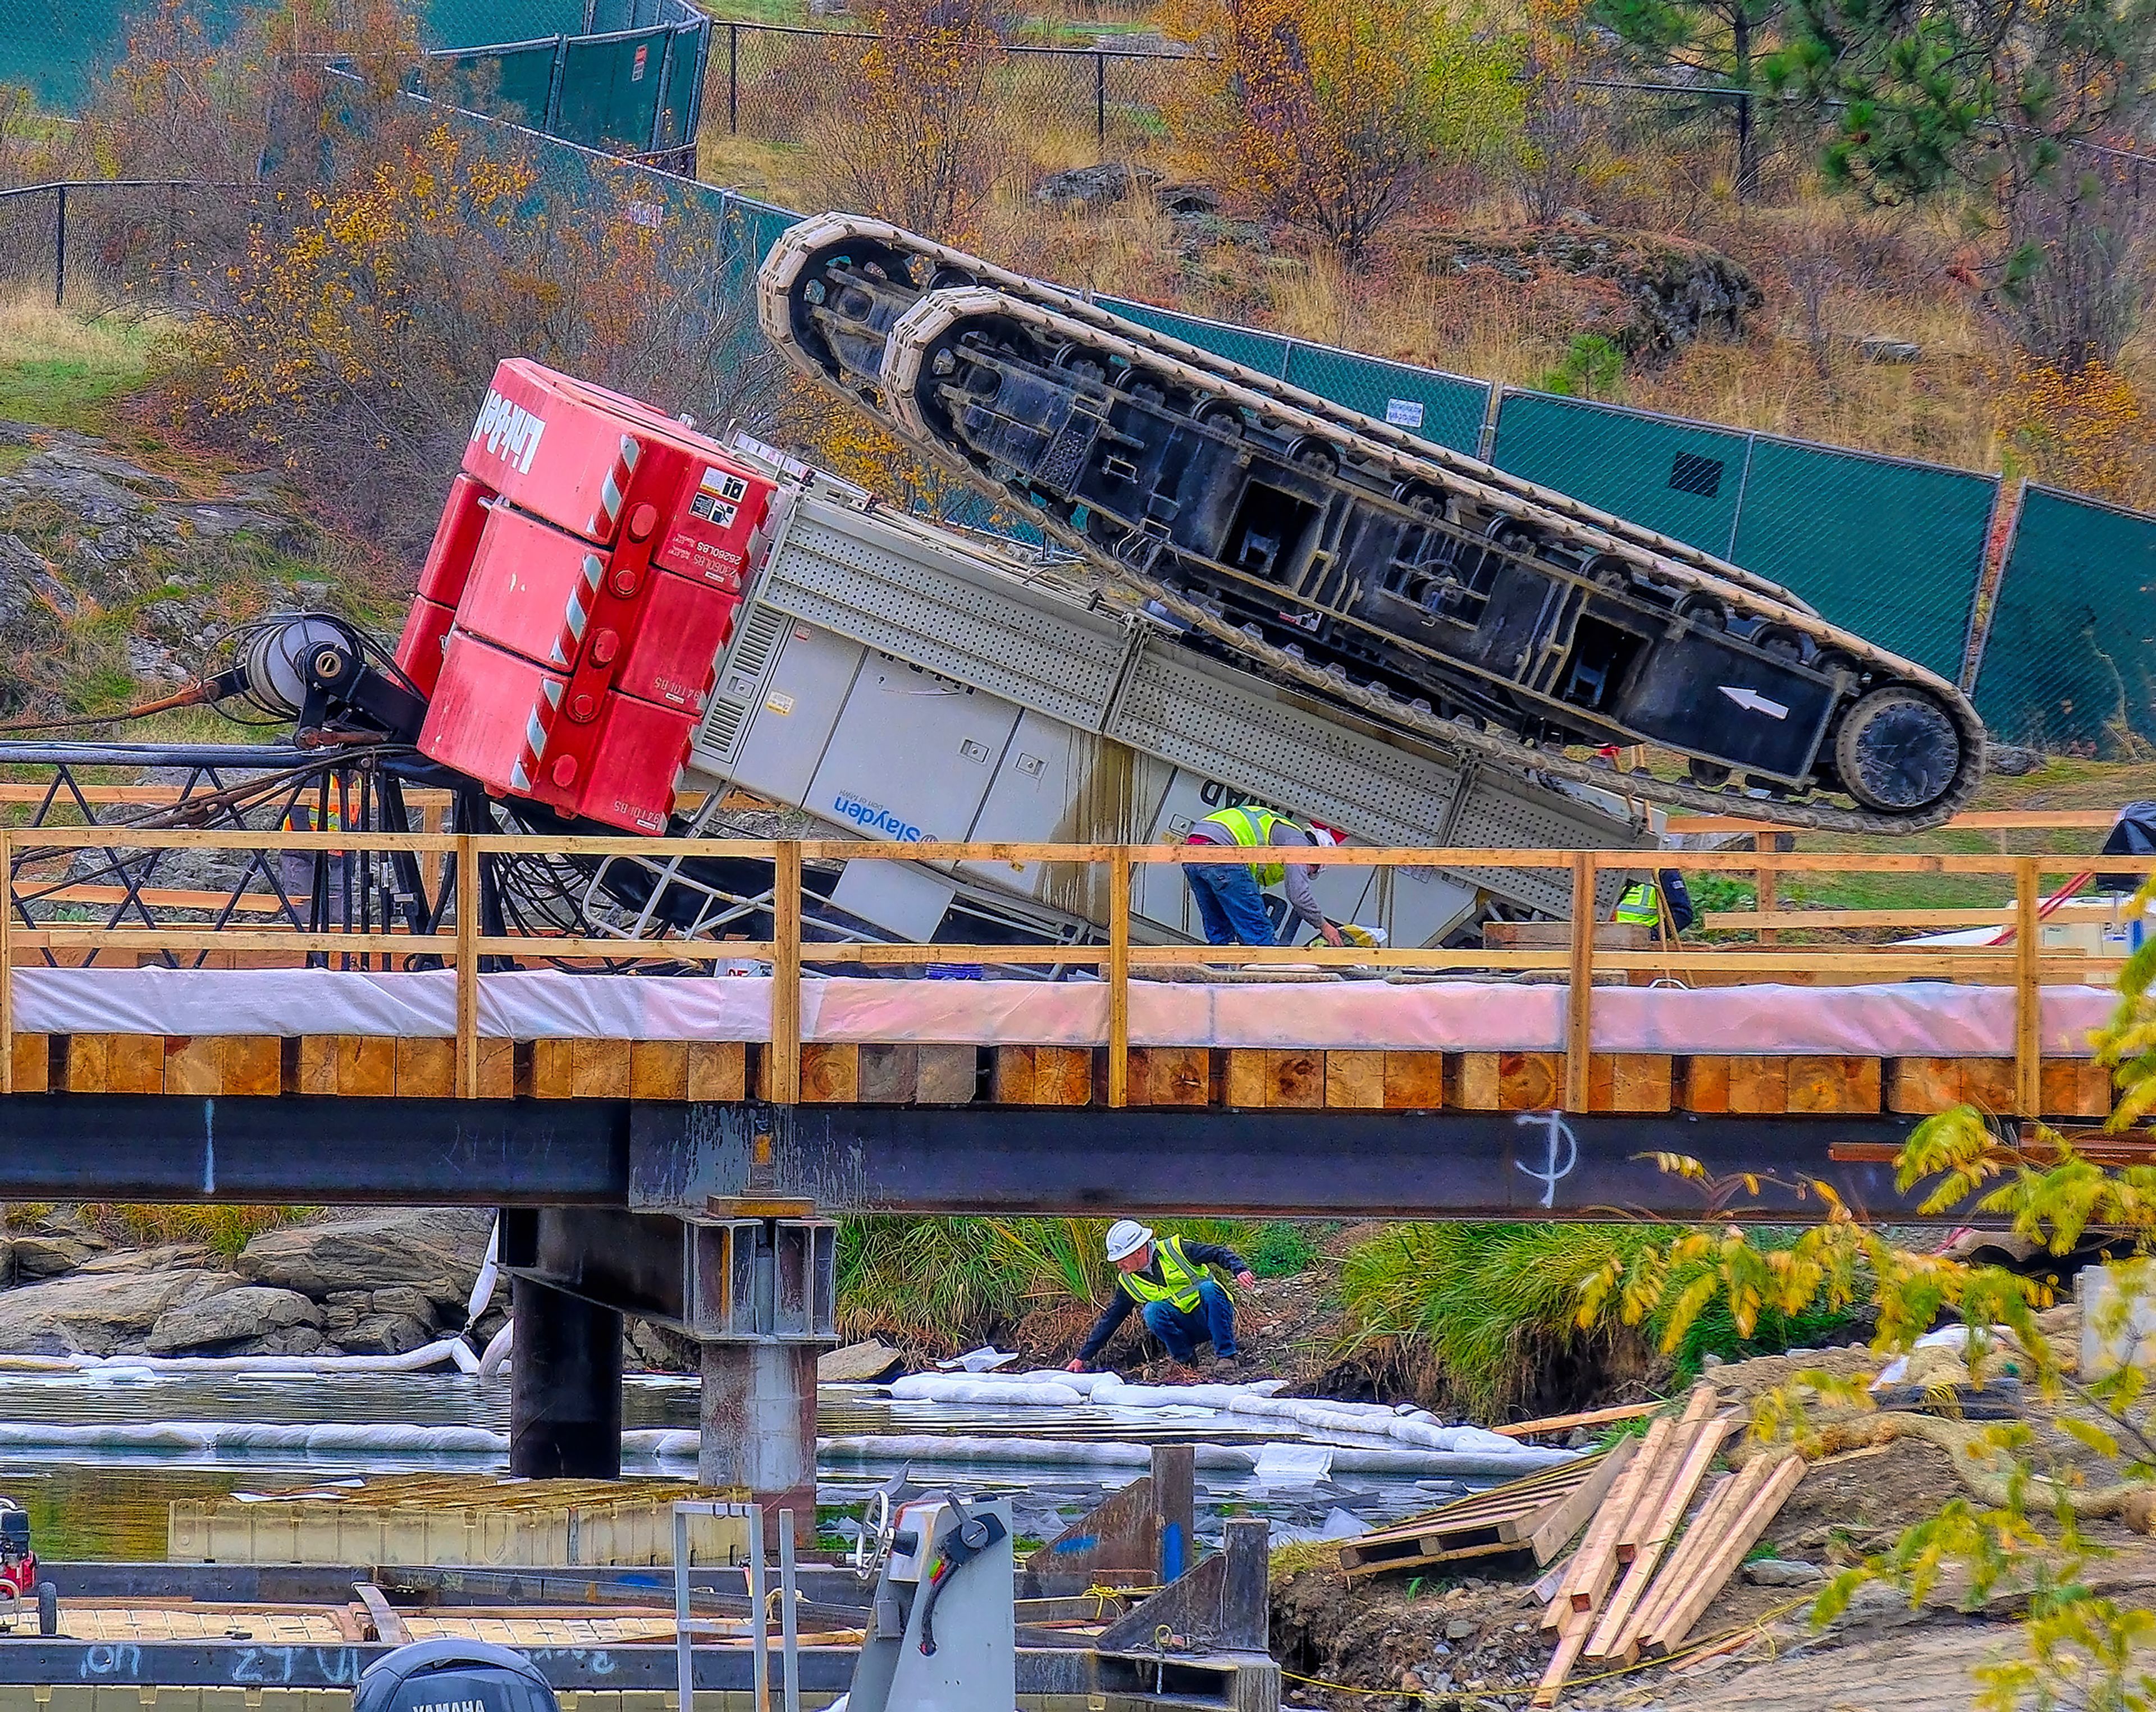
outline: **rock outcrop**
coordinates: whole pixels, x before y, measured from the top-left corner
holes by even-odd
[[[218,1353],[275,1339],[282,1353],[306,1353],[322,1347],[322,1310],[305,1295],[290,1290],[254,1285],[236,1285],[163,1313],[151,1328],[142,1347],[150,1354]],[[313,1334],[310,1338],[277,1338],[275,1335],[295,1330]]]
[[[371,1310],[419,1317],[413,1305],[423,1301],[434,1310],[461,1313],[483,1260],[494,1215],[481,1209],[434,1209],[363,1214],[271,1230],[254,1237],[237,1259],[237,1271],[247,1280],[329,1300],[350,1293],[386,1294],[398,1285],[413,1292]]]
[[[162,1271],[78,1272],[0,1293],[0,1351],[23,1353],[108,1355],[145,1350],[149,1334],[167,1315],[233,1289],[239,1281],[228,1272],[184,1269]]]
[[[1764,302],[1759,285],[1740,264],[1708,246],[1665,235],[1561,226],[1533,229],[1517,236],[1467,235],[1440,230],[1419,233],[1409,242],[1432,271],[1493,274],[1510,289],[1528,291],[1563,332],[1604,336],[1635,359],[1656,360],[1700,340],[1741,336],[1748,316]]]

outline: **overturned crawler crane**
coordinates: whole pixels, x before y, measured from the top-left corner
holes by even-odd
[[[1984,733],[1971,705],[1944,679],[1829,623],[1785,589],[1704,553],[1101,310],[1078,298],[879,222],[830,213],[790,228],[762,264],[760,307],[764,329],[795,365],[1231,655],[1451,750],[1551,778],[1606,787],[1610,774],[1566,746],[1651,744],[1684,758],[1686,781],[1629,775],[1628,794],[1698,812],[1742,812],[1794,827],[1861,833],[1907,833],[1939,824],[1970,800],[1983,777]]]

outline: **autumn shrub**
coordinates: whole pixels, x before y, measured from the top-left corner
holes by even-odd
[[[841,76],[841,87],[810,126],[809,148],[822,161],[823,199],[957,244],[977,240],[981,218],[1009,163],[994,79],[1001,44],[993,0],[879,0],[865,21],[876,38]]]
[[[491,371],[503,356],[526,356],[675,412],[766,427],[777,395],[775,361],[755,335],[742,283],[747,266],[714,223],[687,219],[649,197],[651,180],[629,167],[578,167],[582,182],[549,182],[532,151],[449,120],[391,105],[370,131],[341,143],[327,185],[284,192],[283,226],[264,221],[203,290],[213,306],[190,326],[169,394],[206,428],[302,476],[333,510],[408,551],[424,543]]]
[[[1171,0],[1171,26],[1204,50],[1188,62],[1168,112],[1178,144],[1193,165],[1259,215],[1312,233],[1348,261],[1358,260],[1385,228],[1430,199],[1441,174],[1501,160],[1517,146],[1522,110],[1517,42],[1485,31],[1448,0]]]
[[[2101,362],[2092,362],[2071,375],[2054,366],[2023,363],[2004,382],[1995,398],[1999,425],[2026,472],[2038,479],[2118,503],[2147,502],[2156,468],[2156,425],[2138,388],[2124,374]]]

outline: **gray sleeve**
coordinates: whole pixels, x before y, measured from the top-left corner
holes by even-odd
[[[1312,883],[1316,869],[1311,865],[1284,864],[1284,890],[1292,914],[1314,929],[1322,929],[1326,919],[1316,900]],[[1276,821],[1271,831],[1270,843],[1275,845],[1310,845],[1313,841],[1301,828]]]

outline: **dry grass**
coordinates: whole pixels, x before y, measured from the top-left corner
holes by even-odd
[[[132,312],[73,305],[57,310],[44,289],[23,289],[0,297],[0,418],[94,432],[108,426],[112,401],[143,386],[169,329],[166,321]]]

